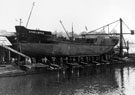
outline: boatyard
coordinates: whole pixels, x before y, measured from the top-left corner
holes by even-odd
[[[108,94],[113,95],[134,95],[133,90],[127,87],[132,86],[131,81],[133,84],[134,76],[131,75],[135,72],[134,70],[135,66],[135,54],[129,52],[131,48],[129,42],[124,40],[124,35],[134,35],[134,31],[132,30],[128,33],[123,33],[122,27],[123,27],[122,21],[124,20],[120,19],[97,29],[105,29],[106,26],[109,32],[109,26],[116,22],[120,23],[119,26],[120,33],[115,33],[83,34],[79,41],[77,40],[73,40],[73,36],[67,40],[62,38],[49,41],[45,39],[40,40],[40,38],[36,40],[31,40],[34,36],[30,38],[31,34],[26,33],[29,37],[29,39],[23,38],[25,35],[25,33],[20,35],[20,38],[15,35],[11,36],[2,36],[0,43],[1,47],[0,48],[1,52],[0,59],[1,64],[0,67],[0,81],[1,85],[0,88],[0,92],[2,95],[6,94],[7,95],[38,95],[34,93],[38,93],[40,95],[77,95],[81,93],[83,95],[87,94],[98,95],[106,95]],[[26,31],[33,31],[34,35],[39,35],[34,32],[35,30],[25,28],[21,26],[16,26],[23,29],[22,33]],[[101,38],[94,41],[86,37],[88,35],[92,36],[97,37]],[[46,45],[50,46],[47,48],[54,48],[52,49],[42,49],[48,46]],[[14,40],[13,40],[16,36],[20,39]],[[40,30],[39,34],[45,33]],[[88,39],[90,40],[88,42],[84,42]],[[64,25],[62,25],[65,31]],[[128,91],[131,91],[130,94]],[[48,32],[50,36],[50,32]],[[38,32],[38,30],[35,31]],[[59,45],[61,46],[56,46]]]
[[[51,42],[45,39],[42,39],[36,38],[37,40],[32,40],[31,41],[30,36],[36,37],[34,36],[43,36],[39,34],[41,34],[47,35],[51,36],[50,32],[45,32],[37,30],[26,29],[22,26],[18,26],[16,27],[17,31],[22,31],[23,34],[18,34],[17,38],[19,38],[15,41],[13,40],[15,36],[8,36],[4,38],[6,40],[2,40],[1,47],[1,51],[3,52],[1,55],[1,76],[11,76],[31,74],[42,73],[48,71],[64,70],[68,69],[81,68],[97,66],[104,65],[121,64],[125,64],[134,63],[134,58],[133,54],[129,54],[129,43],[124,43],[124,40],[123,35],[126,35],[124,34],[122,29],[123,25],[123,21],[120,17],[120,19],[116,21],[99,28],[94,30],[95,31],[99,30],[100,29],[105,29],[106,26],[109,30],[110,25],[115,23],[118,22],[119,24],[120,33],[109,33],[108,31],[108,34],[104,33],[96,34],[89,34],[89,33],[81,35],[84,38],[80,38],[80,40],[78,41],[85,40],[92,40],[88,42],[79,42],[75,40],[73,42],[73,36],[67,40],[63,39],[64,38],[60,39],[64,42],[58,42],[55,38],[55,41]],[[93,41],[93,38],[87,38],[87,34],[90,37],[89,35],[96,37],[96,36],[100,38],[98,41],[97,37],[95,42],[90,42]],[[112,42],[111,41],[110,39],[106,38],[107,42],[103,37],[114,37]],[[131,30],[129,31],[132,33],[125,33],[133,36],[134,32],[135,31]],[[61,21],[61,23],[64,29],[68,36],[68,34],[64,26]],[[23,35],[29,38],[28,40],[27,39],[22,37],[22,35]],[[29,41],[28,43],[23,43],[24,39],[25,40]],[[46,41],[48,42],[43,42],[44,45],[40,45],[43,43],[41,43],[42,41]],[[30,32],[25,34],[25,32],[25,31],[26,31]],[[114,42],[114,44],[106,44],[108,43],[112,43]],[[116,47],[113,47],[118,44],[120,44]],[[54,48],[50,50],[48,48]],[[86,45],[88,44],[86,43],[90,44],[92,45]],[[84,46],[86,48],[83,50]],[[126,52],[123,50],[126,49]],[[37,32],[38,34],[34,34]],[[40,39],[40,43],[38,43],[39,41]],[[102,38],[99,37],[101,36]],[[81,46],[84,45],[83,47]]]
[[[135,1],[131,0],[86,0],[33,0],[37,2],[33,2],[32,0],[7,0],[2,0],[0,3],[0,10],[1,14],[0,19],[0,95],[135,95],[135,37],[135,15],[134,11],[135,7]]]
[[[82,68],[86,67],[95,66],[106,65],[118,63],[132,63],[134,59],[129,53],[129,42],[125,40],[124,35],[134,35],[134,30],[130,29],[127,25],[123,20],[122,18],[98,28],[91,31],[87,31],[88,30],[86,26],[85,25],[86,31],[78,35],[75,36],[73,24],[72,25],[72,30],[71,35],[68,34],[70,34],[65,27],[61,19],[60,23],[65,33],[66,33],[66,37],[62,35],[58,37],[58,34],[53,34],[52,31],[49,31],[37,29],[33,29],[27,28],[28,26],[35,3],[33,1],[33,4],[27,21],[26,26],[22,26],[22,19],[20,19],[19,23],[21,24],[16,26],[15,27],[16,32],[9,35],[10,34],[2,36],[1,35],[0,42],[0,48],[1,52],[0,59],[3,75],[7,73],[9,76],[11,71],[11,75],[20,75],[25,74],[40,73],[48,71],[62,70],[78,68]],[[125,29],[125,26],[127,30],[123,30]]]
[[[74,81],[76,80],[81,81],[76,85],[71,85],[72,91],[77,89],[75,86],[79,87],[79,86],[88,84],[90,85],[94,85],[94,88],[101,89],[110,89],[110,84],[112,87],[114,86],[113,92],[107,92],[109,93],[119,95],[126,93],[125,90],[118,90],[121,89],[126,88],[124,84],[126,80],[124,78],[125,72],[124,72],[126,67],[127,71],[125,71],[129,73],[133,70],[129,67],[134,67],[135,58],[135,54],[133,53],[129,53],[130,46],[128,42],[124,44],[124,40],[123,35],[126,35],[125,34],[121,28],[122,28],[122,24],[123,20],[121,18],[117,21],[120,22],[120,33],[100,34],[83,34],[83,37],[81,41],[89,38],[83,38],[87,35],[98,36],[100,39],[100,36],[105,36],[103,37],[109,36],[105,39],[103,38],[98,40],[98,39],[93,43],[90,44],[92,45],[85,45],[89,43],[90,42],[79,42],[72,39],[70,39],[66,40],[62,38],[62,41],[58,42],[60,39],[56,42],[43,42],[46,46],[51,44],[49,43],[56,45],[60,42],[60,47],[57,46],[59,53],[57,53],[54,47],[56,47],[55,45],[50,53],[48,49],[44,51],[43,52],[42,46],[44,47],[41,42],[36,44],[32,42],[28,39],[31,43],[21,41],[21,39],[14,41],[11,39],[15,37],[13,36],[9,36],[1,38],[1,47],[0,49],[2,53],[1,53],[0,57],[1,61],[0,70],[0,82],[2,82],[2,87],[7,84],[3,84],[4,83],[8,83],[10,88],[6,88],[9,92],[4,91],[4,89],[0,88],[2,91],[3,89],[2,94],[9,93],[9,94],[14,93],[14,95],[22,94],[22,95],[26,92],[26,95],[34,95],[31,93],[39,93],[42,95],[50,93],[54,95],[57,93],[57,95],[61,93],[63,93],[64,94],[66,90],[61,88],[60,86],[64,85],[63,80],[64,81],[69,83],[65,84],[67,86],[69,86],[70,82],[77,83]],[[37,83],[35,79],[39,80],[35,77],[40,77],[42,83],[44,80],[47,84],[41,83],[38,84],[40,84],[42,88],[37,90],[43,90],[40,92],[36,90],[33,91],[34,87],[34,86],[38,87],[38,85],[34,85],[32,81],[34,81],[34,83]],[[84,80],[90,77],[99,83],[102,81],[101,85],[104,86],[108,86],[103,88],[99,86],[95,86],[97,85],[96,83],[92,84],[86,80]],[[22,88],[26,90],[26,91],[22,92],[19,92],[15,90],[11,90],[11,88],[17,89],[17,85],[21,85]],[[92,91],[86,93],[92,94],[92,93],[96,94],[107,93],[103,91],[99,92],[91,87]],[[85,94],[86,92],[84,91],[79,92],[79,88],[78,91],[72,92],[69,90],[68,93],[73,94],[77,93],[81,93]],[[51,88],[55,93],[55,94],[50,92],[50,90],[45,90],[42,89],[45,87],[47,89],[49,85]],[[84,44],[85,49],[82,47],[80,50],[84,50],[82,51],[77,51],[75,49],[79,50],[77,46],[74,45],[83,46]],[[130,30],[131,33],[125,33],[129,35],[134,34],[134,30]],[[116,77],[114,73],[118,73],[121,80]],[[33,90],[27,90],[25,88],[30,89],[27,85],[31,85],[32,89]],[[118,85],[115,81],[111,78],[116,78],[118,83]],[[33,49],[38,45],[42,45],[39,48]],[[91,48],[89,53],[88,51],[87,53],[87,47]],[[25,83],[26,84],[23,88],[21,82]],[[108,38],[110,35],[114,37],[113,39]],[[12,82],[10,84],[8,79],[12,79]],[[26,78],[26,82],[20,78]],[[113,80],[112,82],[116,85],[111,85],[111,80]],[[71,48],[75,51],[70,52],[70,48]],[[109,44],[109,45],[106,43],[112,43],[114,42],[116,44]],[[101,76],[101,77],[106,80],[103,80],[99,78]],[[68,48],[70,45],[69,49],[64,46],[65,44]],[[108,79],[105,78],[107,73]],[[86,88],[82,86],[83,88],[82,89],[86,90]],[[35,78],[32,80],[31,76]],[[105,24],[105,26],[101,27],[101,29],[106,26]],[[115,45],[119,45],[116,48]],[[42,51],[38,50],[36,49],[41,49]],[[88,87],[87,90],[91,90]],[[18,26],[22,28],[24,27],[20,26]],[[13,81],[14,80],[18,81],[17,82]],[[108,27],[110,25],[108,24],[107,24]],[[116,38],[113,36],[117,36]],[[52,87],[56,87],[55,89]],[[67,50],[68,52],[64,51]],[[96,50],[96,52],[93,51]],[[80,53],[79,55],[78,52]],[[111,73],[112,75],[109,74]],[[28,79],[31,78],[30,80]],[[53,83],[50,82],[55,82]],[[69,89],[68,87],[66,88]]]

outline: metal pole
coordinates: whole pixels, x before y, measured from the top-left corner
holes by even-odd
[[[122,40],[123,36],[122,23],[122,19],[120,17],[120,49],[119,54],[122,58],[123,54],[123,44]]]
[[[73,22],[72,24],[72,42],[74,39],[74,33],[73,26]]]
[[[20,27],[22,23],[22,19],[20,17],[19,21],[20,19]]]

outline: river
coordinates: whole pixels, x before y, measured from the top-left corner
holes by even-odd
[[[0,95],[135,95],[135,65],[127,65],[122,64],[118,65],[108,65],[93,67],[88,67],[79,69],[75,69],[63,71],[53,71],[40,74],[27,75],[23,76],[9,77],[1,77],[0,80]]]

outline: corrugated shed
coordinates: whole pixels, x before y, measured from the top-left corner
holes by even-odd
[[[0,39],[0,45],[12,46],[10,45],[12,45],[10,41],[5,37],[1,36]]]

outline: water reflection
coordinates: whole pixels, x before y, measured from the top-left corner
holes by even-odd
[[[109,66],[105,66],[91,67],[84,68],[78,69],[80,68],[73,69],[69,69],[65,71],[59,71],[61,70],[40,74],[30,75],[14,77],[10,77],[0,78],[0,95],[132,95],[134,94],[135,86],[135,66],[129,66],[117,65],[119,66],[107,65]]]
[[[116,75],[115,73],[116,77],[116,79],[119,86],[120,93],[123,95],[134,95],[135,93],[134,89],[135,91],[135,80],[134,82],[135,78],[135,67],[131,66],[133,67],[128,67],[130,66],[122,68],[117,68],[115,71]]]

